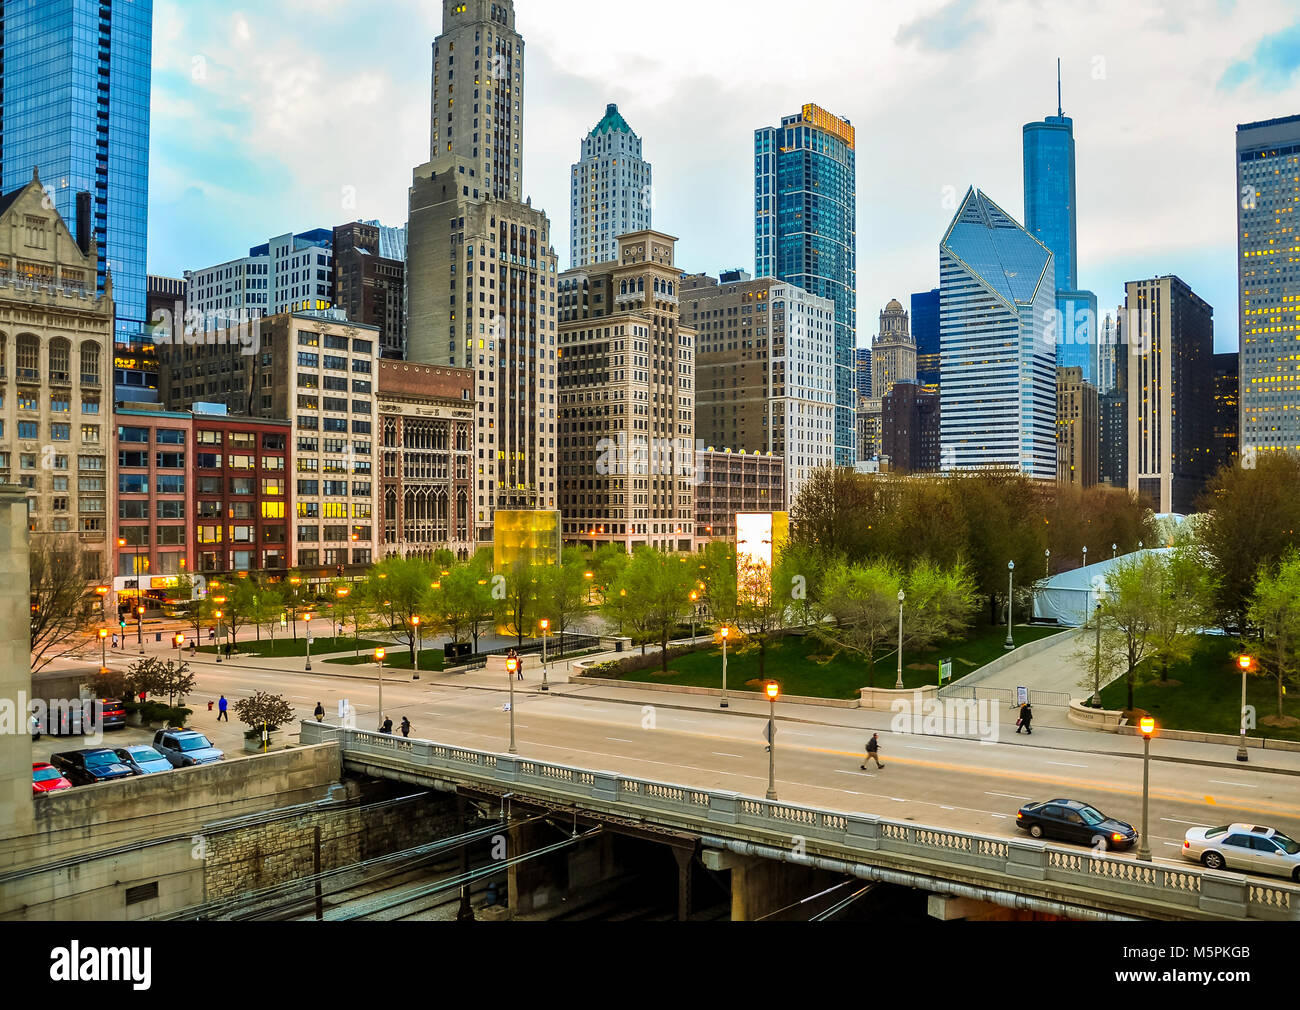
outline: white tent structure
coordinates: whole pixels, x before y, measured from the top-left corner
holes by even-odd
[[[1040,620],[1055,620],[1066,627],[1080,627],[1087,624],[1097,605],[1097,590],[1106,586],[1107,573],[1120,563],[1135,559],[1142,555],[1164,555],[1172,553],[1169,548],[1137,552],[1057,575],[1047,581],[1034,594],[1034,618]]]

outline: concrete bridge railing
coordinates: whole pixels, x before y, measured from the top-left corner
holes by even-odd
[[[1058,847],[1026,838],[1006,838],[793,805],[725,792],[656,781],[505,755],[306,722],[302,729],[302,744],[339,742],[345,763],[367,764],[370,771],[386,770],[527,789],[605,808],[627,817],[654,815],[663,824],[726,835],[729,826],[737,836],[784,839],[791,844],[815,840],[852,852],[887,855],[969,875],[995,874],[1041,885],[1057,884],[1085,891],[1092,902],[1130,913],[1185,909],[1191,917],[1300,921],[1300,888],[1281,883],[1267,884],[1193,865],[1173,867]]]

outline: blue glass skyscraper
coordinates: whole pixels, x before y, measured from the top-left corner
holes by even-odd
[[[111,270],[117,318],[115,382],[119,399],[156,399],[157,368],[142,337],[146,322],[146,260],[152,33],[152,0],[106,3],[95,0],[9,0],[0,7],[0,191],[10,192],[29,182],[35,167],[64,219],[71,225],[76,219],[76,195],[84,190],[92,195],[92,233],[100,254],[99,290]]]
[[[1098,379],[1097,344],[1097,296],[1078,289],[1077,248],[1076,153],[1072,118],[1064,116],[1059,103],[1059,81],[1058,77],[1058,113],[1042,121],[1026,124],[1023,129],[1025,208],[1025,228],[1053,252],[1055,263],[1056,310],[1059,318],[1057,329],[1057,367],[1081,367],[1086,381],[1096,386]]]
[[[917,383],[932,391],[938,391],[941,383],[941,339],[940,316],[941,293],[939,288],[928,292],[913,294],[911,298],[911,324],[912,334],[917,346]]]
[[[835,302],[835,375],[836,405],[834,439],[836,465],[852,467],[856,462],[856,196],[855,131],[851,124],[810,103],[799,114],[783,118],[779,128],[761,128],[755,133],[756,267],[757,277],[773,277]]]

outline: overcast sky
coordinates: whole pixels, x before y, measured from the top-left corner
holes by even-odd
[[[1217,348],[1237,349],[1234,131],[1238,123],[1300,113],[1300,3],[1295,0],[851,0],[661,0],[649,5],[616,0],[516,0],[517,24],[526,41],[524,191],[551,216],[561,270],[569,267],[569,167],[608,102],[617,102],[655,168],[654,227],[680,237],[678,265],[689,271],[754,270],[752,133],[812,101],[852,121],[857,130],[859,344],[867,345],[886,302],[938,286],[938,243],[967,187],[974,184],[1023,222],[1022,125],[1056,112],[1056,57],[1063,58],[1064,112],[1073,118],[1078,151],[1079,284],[1096,292],[1103,313],[1122,303],[1124,281],[1175,272],[1215,308]],[[149,269],[170,276],[238,257],[274,235],[372,218],[403,224],[412,169],[428,159],[431,44],[442,26],[438,0],[284,0],[242,8],[214,0],[157,0],[155,6]]]

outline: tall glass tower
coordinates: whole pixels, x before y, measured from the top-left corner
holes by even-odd
[[[1091,292],[1079,290],[1077,268],[1077,220],[1075,144],[1072,118],[1064,116],[1060,103],[1059,66],[1058,62],[1058,113],[1042,121],[1026,124],[1023,129],[1025,209],[1025,228],[1052,251],[1055,259],[1055,308],[1058,314],[1057,339],[1057,367],[1080,367],[1085,379],[1095,386],[1098,381],[1097,346],[1097,299]]]
[[[9,193],[30,181],[34,167],[52,194],[59,214],[70,224],[76,220],[76,196],[83,191],[92,194],[92,233],[100,254],[99,291],[111,270],[117,319],[115,381],[118,399],[156,400],[157,363],[143,337],[146,323],[146,262],[152,32],[152,0],[110,4],[92,0],[25,0],[1,4],[0,11],[0,191]]]
[[[851,123],[809,103],[797,114],[783,118],[778,128],[761,128],[755,132],[756,276],[776,278],[833,301],[836,311],[834,370],[836,397],[834,444],[836,465],[851,467],[857,462],[856,395],[856,196],[855,131]]]

